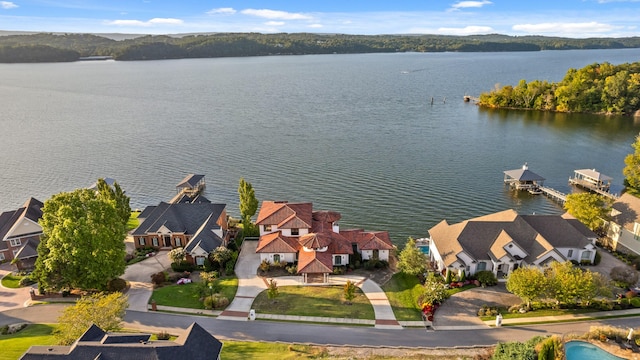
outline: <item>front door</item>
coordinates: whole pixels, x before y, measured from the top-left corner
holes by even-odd
[[[164,247],[171,247],[171,236],[169,235],[164,235],[163,239],[163,243]]]

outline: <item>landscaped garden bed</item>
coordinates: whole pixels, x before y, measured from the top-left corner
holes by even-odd
[[[164,285],[155,289],[151,298],[158,305],[186,308],[201,309],[206,309],[204,302],[205,298],[216,293],[220,294],[231,302],[235,296],[238,285],[238,279],[233,276],[216,279],[213,283],[210,289],[206,283],[200,281],[178,285],[173,283]]]

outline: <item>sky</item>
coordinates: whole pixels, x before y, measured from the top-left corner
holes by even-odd
[[[17,31],[84,33],[169,34],[223,32],[295,33],[300,32],[372,35],[383,34],[422,34],[471,35],[496,33],[516,36],[535,35],[581,38],[592,37],[617,37],[640,36],[640,0],[483,0],[461,1],[429,0],[274,0],[267,1],[169,0],[112,0],[108,1],[86,0],[0,0],[0,30]]]

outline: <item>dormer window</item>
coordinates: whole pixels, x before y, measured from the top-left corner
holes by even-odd
[[[291,231],[291,235],[294,236],[298,236],[299,234],[299,229],[297,228],[292,228]]]
[[[265,232],[269,232],[272,231],[272,225],[264,225],[264,230]]]

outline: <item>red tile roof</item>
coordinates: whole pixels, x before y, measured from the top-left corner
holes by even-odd
[[[268,234],[267,234],[260,237],[256,252],[261,253],[297,253],[300,247],[296,239],[290,237],[282,236],[280,231]]]
[[[263,201],[262,205],[260,209],[256,223],[258,225],[275,225],[279,228],[311,228],[312,224],[312,203],[293,203],[269,201]]]
[[[326,232],[320,233],[311,233],[300,236],[299,241],[301,245],[309,249],[313,249],[315,250],[324,248],[329,246],[332,242],[332,238],[330,233]]]
[[[299,252],[298,265],[298,273],[331,273],[333,270],[333,258],[331,253],[327,252],[315,252],[317,251],[307,252],[303,250]]]
[[[390,240],[389,236],[387,232],[365,232],[360,234],[360,240],[358,243],[360,250],[390,250],[394,248]]]

